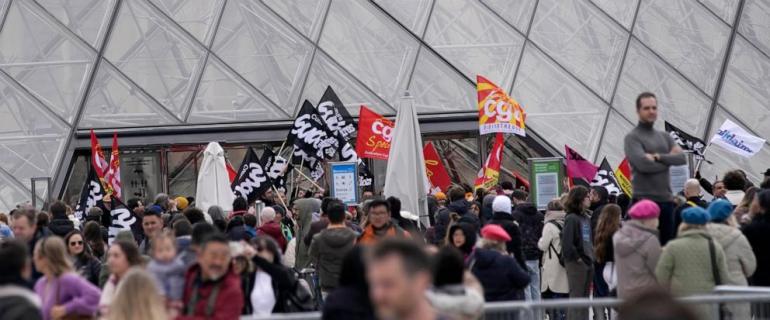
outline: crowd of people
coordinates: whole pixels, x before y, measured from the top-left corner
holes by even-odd
[[[660,302],[661,297],[710,293],[717,285],[770,286],[770,169],[759,187],[754,186],[740,169],[726,172],[722,180],[713,183],[699,177],[687,181],[683,190],[670,190],[668,166],[681,164],[681,151],[667,135],[652,128],[657,109],[654,95],[643,94],[636,100],[640,123],[626,138],[626,152],[632,167],[634,197],[609,192],[605,187],[573,185],[541,211],[531,201],[528,192],[506,181],[490,190],[458,184],[428,197],[430,225],[420,224],[414,215],[401,210],[400,200],[365,191],[359,204],[351,206],[320,192],[289,200],[283,192],[265,192],[256,204],[237,197],[228,213],[218,206],[198,208],[193,198],[158,194],[150,205],[142,199],[129,199],[126,206],[139,221],[135,228],[111,234],[110,199],[104,199],[104,207],[93,207],[80,222],[66,203],[57,200],[44,212],[24,205],[0,217],[0,319],[223,319],[320,310],[324,319],[476,319],[482,316],[485,302],[568,298],[615,297],[634,302],[618,308],[550,310],[536,318],[563,319],[611,319],[619,314],[633,320],[648,305],[661,306],[654,312],[678,314],[678,319],[696,319],[709,310],[685,308]],[[736,319],[748,319],[755,310],[748,304],[732,304],[722,311]],[[706,201],[702,189],[711,195]]]

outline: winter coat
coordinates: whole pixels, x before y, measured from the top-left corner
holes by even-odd
[[[526,264],[522,249],[522,239],[520,229],[518,225],[510,214],[503,212],[495,212],[492,219],[488,224],[495,224],[501,226],[507,233],[511,237],[511,241],[506,243],[506,251],[513,256],[519,264],[522,269],[526,270]]]
[[[484,298],[482,294],[476,290],[470,289],[462,284],[449,285],[438,287],[427,291],[426,295],[432,306],[436,309],[439,314],[448,316],[452,319],[478,319],[483,312],[484,302]]]
[[[624,223],[622,227],[613,235],[614,257],[617,279],[617,296],[622,299],[630,297],[657,286],[658,282],[655,272],[662,250],[658,238],[658,230],[644,226],[639,221],[631,220]]]
[[[383,238],[388,237],[411,238],[411,235],[406,231],[391,222],[382,228],[387,229],[381,234],[378,235],[374,228],[371,224],[367,225],[362,234],[358,238],[358,243],[365,245],[370,245],[374,244]]]
[[[177,246],[177,258],[180,258],[184,265],[188,268],[193,265],[196,261],[197,256],[190,246],[191,244],[191,236],[181,236],[176,238]]]
[[[747,278],[751,276],[756,269],[756,259],[751,246],[746,238],[738,228],[718,223],[709,223],[707,229],[712,238],[721,245],[726,256],[727,264],[727,269],[729,278],[723,280],[726,284],[744,286],[748,285]]]
[[[315,235],[309,249],[309,254],[310,258],[315,264],[320,280],[320,285],[323,290],[328,291],[337,287],[341,270],[342,262],[347,253],[354,247],[357,234],[347,227],[336,228],[326,229]]]
[[[544,215],[538,211],[536,207],[530,203],[523,203],[516,206],[512,214],[514,220],[518,222],[522,237],[522,249],[525,259],[529,261],[534,260],[539,260],[542,254],[538,247],[538,242],[542,235],[544,224]]]
[[[588,211],[579,214],[575,213],[567,213],[565,217],[565,225],[562,234],[562,254],[564,262],[574,262],[579,260],[588,266],[592,268],[594,260],[592,239],[591,238],[592,233]]]
[[[464,216],[470,212],[470,204],[468,201],[464,199],[460,199],[452,202],[447,205],[446,207],[450,213],[452,212],[456,212],[460,217]]]
[[[561,239],[561,230],[553,223],[557,223],[563,230],[565,214],[563,211],[551,211],[545,217],[545,223],[541,237],[538,242],[538,248],[542,253],[541,266],[541,292],[550,291],[556,293],[569,294],[569,289],[566,270],[560,263],[558,254],[562,252]]]
[[[66,217],[52,219],[48,225],[48,229],[50,230],[52,234],[63,238],[71,231],[75,230],[74,223]]]
[[[448,228],[451,222],[450,213],[447,208],[439,208],[436,214],[435,219],[436,223],[434,227],[434,245],[441,245],[446,236]]]
[[[298,209],[296,213],[297,221],[299,225],[299,231],[296,237],[302,239],[308,234],[311,225],[313,213],[320,211],[321,202],[317,199],[309,199],[300,199],[295,202],[295,207]],[[302,241],[298,241],[296,247],[296,260],[295,267],[299,269],[307,267],[309,261],[308,252],[308,246]]]
[[[41,311],[41,302],[39,297],[32,291],[20,284],[5,284],[0,287],[0,319],[9,320],[39,320],[43,319]]]
[[[526,271],[517,264],[516,260],[509,256],[493,250],[477,248],[470,263],[472,273],[479,281],[484,289],[484,293],[485,301],[489,302],[498,301],[523,300],[523,289],[530,283],[530,278]]]
[[[770,286],[770,217],[767,213],[756,216],[742,231],[750,244],[757,261],[756,269],[751,279],[751,285],[756,286]]]
[[[465,243],[458,248],[461,252],[466,260],[467,261],[468,256],[472,253],[477,241],[477,236],[476,231],[472,225],[465,223],[458,223],[451,226],[448,231],[447,241],[447,245],[454,246],[452,242],[452,236],[455,231],[459,229],[461,230],[465,236]]]
[[[102,267],[101,262],[96,258],[92,256],[86,256],[82,254],[74,260],[73,266],[77,273],[90,282],[97,287],[99,284],[99,277]]]
[[[671,241],[664,247],[655,272],[659,283],[670,289],[674,295],[681,296],[710,293],[716,284],[713,274],[709,247],[707,238],[708,234],[706,230],[695,229],[682,232],[677,238]],[[714,243],[716,262],[720,278],[724,284],[728,280],[727,266],[724,252],[718,242]]]
[[[330,293],[326,298],[323,306],[322,319],[327,320],[372,320],[376,319],[373,307],[368,296],[368,292],[362,291],[358,288],[354,286],[341,286]]]
[[[177,258],[168,263],[164,263],[153,259],[147,266],[147,271],[151,273],[155,278],[155,280],[161,290],[162,295],[166,297],[170,300],[181,300],[184,289],[185,281],[184,277],[185,275],[186,267],[180,258]]]
[[[244,304],[240,278],[231,265],[225,275],[217,281],[201,280],[201,270],[200,265],[196,264],[189,269],[185,276],[185,283],[183,299],[185,306],[177,320],[189,320],[205,318],[210,319],[239,319]],[[209,300],[216,286],[219,286],[218,290],[212,310],[208,311]],[[194,296],[198,296],[195,305],[190,305]],[[192,314],[187,313],[192,310]]]
[[[281,228],[280,223],[273,221],[269,221],[265,223],[257,229],[257,235],[266,235],[272,237],[278,244],[282,252],[286,251],[287,241],[284,236]]]

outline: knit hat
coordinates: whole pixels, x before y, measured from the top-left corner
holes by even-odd
[[[177,207],[179,210],[183,210],[187,208],[189,204],[189,201],[184,197],[180,196],[176,198],[175,197],[176,204],[177,202]]]
[[[148,208],[147,211],[159,214],[162,214],[163,212],[163,210],[161,206],[157,205],[153,205]]]
[[[494,200],[492,205],[493,213],[496,212],[503,212],[509,214],[511,214],[512,206],[511,199],[507,196],[502,195],[500,196],[496,196]]]
[[[654,201],[644,199],[636,203],[630,208],[628,213],[631,218],[640,220],[656,218],[660,215],[660,208]]]
[[[721,222],[726,220],[733,212],[733,208],[732,204],[728,201],[723,199],[718,199],[710,204],[708,207],[708,212],[710,216],[711,221]]]
[[[488,224],[481,229],[481,234],[482,238],[495,241],[506,242],[511,241],[511,237],[508,234],[503,228],[498,225],[492,224]]]
[[[435,199],[440,201],[443,200],[447,200],[447,197],[445,193],[439,191],[434,194]]]
[[[710,216],[708,212],[704,209],[700,207],[691,207],[686,209],[682,213],[682,219],[684,223],[695,225],[705,225],[710,220]]]

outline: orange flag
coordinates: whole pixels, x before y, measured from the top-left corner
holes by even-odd
[[[498,184],[502,159],[502,152],[504,145],[503,133],[497,133],[495,142],[487,158],[483,168],[479,172],[474,184],[476,189],[483,187],[484,188],[489,189],[494,187]]]
[[[623,160],[615,171],[615,176],[618,183],[621,189],[624,193],[630,197],[632,196],[631,175],[631,169],[629,164],[627,158],[624,158]]]
[[[499,133],[510,133],[525,136],[525,113],[519,103],[505,93],[501,88],[482,76],[477,75],[477,90],[480,134]]]

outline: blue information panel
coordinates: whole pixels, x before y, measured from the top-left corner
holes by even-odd
[[[358,203],[358,183],[357,164],[354,162],[330,162],[331,180],[331,196],[340,200],[347,205],[354,205]]]

